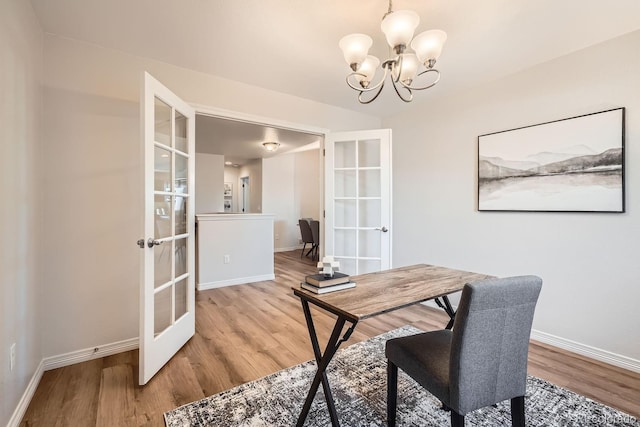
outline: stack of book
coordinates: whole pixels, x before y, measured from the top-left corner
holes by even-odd
[[[347,274],[335,272],[333,277],[327,277],[322,274],[318,274],[306,276],[304,283],[300,283],[302,288],[318,294],[322,294],[335,291],[352,288],[356,286],[355,282],[350,281],[350,277]]]

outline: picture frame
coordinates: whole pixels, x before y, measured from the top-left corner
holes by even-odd
[[[224,197],[231,197],[232,195],[233,188],[233,184],[229,182],[225,182],[224,185]]]
[[[513,129],[478,136],[477,195],[478,211],[567,212],[598,212],[625,213],[624,180],[624,134],[625,108],[621,107],[589,114]]]

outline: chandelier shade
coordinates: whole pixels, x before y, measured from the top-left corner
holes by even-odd
[[[363,87],[368,87],[373,78],[380,63],[379,59],[372,55],[368,55],[359,67],[358,72],[355,78],[360,84]]]
[[[373,43],[372,38],[364,34],[352,34],[342,38],[339,43],[339,47],[342,49],[345,60],[348,65],[363,63],[368,54],[368,52]]]
[[[381,28],[390,47],[395,55],[383,62],[381,66],[384,75],[377,83],[373,83],[376,72],[382,61],[368,53],[373,43],[372,38],[367,35],[358,33],[345,36],[338,42],[346,61],[352,71],[346,78],[347,85],[359,92],[358,99],[360,103],[365,104],[373,102],[380,94],[384,86],[388,74],[397,94],[404,102],[411,102],[413,98],[413,91],[427,89],[437,84],[440,78],[440,72],[433,67],[441,54],[447,36],[444,31],[435,29],[422,32],[414,38],[414,33],[420,22],[420,18],[416,12],[408,10],[392,11],[392,0],[389,0],[389,9],[382,19]],[[420,78],[426,74],[431,74],[432,79],[424,83],[425,78]]]
[[[423,64],[431,60],[435,61],[438,59],[442,51],[443,46],[447,38],[447,36],[445,32],[441,30],[430,30],[421,33],[417,36],[414,39],[411,43],[411,47],[415,52],[419,61]]]
[[[382,21],[381,25],[381,29],[385,36],[389,46],[395,49],[398,46],[407,46],[412,39],[416,28],[419,25],[420,19],[417,13],[407,10],[399,10],[386,15]]]
[[[394,77],[399,81],[405,84],[410,85],[417,75],[420,64],[416,55],[412,53],[405,53],[401,54],[399,60],[400,66],[394,69]]]

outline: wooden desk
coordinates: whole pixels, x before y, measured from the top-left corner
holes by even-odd
[[[447,328],[451,328],[455,314],[446,295],[462,290],[465,284],[492,277],[490,276],[423,264],[415,265],[351,277],[357,287],[349,289],[321,295],[310,292],[298,287],[292,287],[294,292],[301,300],[318,368],[297,423],[297,427],[302,427],[306,418],[320,383],[322,384],[333,427],[339,425],[333,398],[326,374],[326,368],[341,344],[348,340],[359,321],[380,314],[432,299],[451,316]],[[309,303],[338,316],[324,353],[321,352],[311,313]],[[351,324],[343,335],[342,331],[347,321]]]

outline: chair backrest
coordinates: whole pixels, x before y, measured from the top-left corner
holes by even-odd
[[[519,276],[506,278],[485,280],[465,285],[454,323],[450,360],[450,390],[452,407],[461,414],[508,399],[525,395],[528,349],[530,335],[535,307],[543,281],[537,276]]]
[[[317,220],[311,220],[310,225],[313,241],[314,244],[318,244],[320,243],[319,230],[319,221]]]
[[[311,228],[309,223],[310,222],[305,219],[299,219],[299,226],[301,233],[301,237],[304,243],[312,243],[314,242]]]

